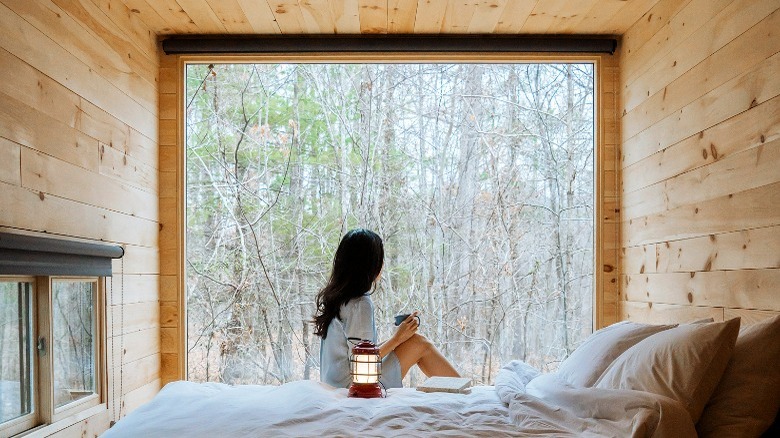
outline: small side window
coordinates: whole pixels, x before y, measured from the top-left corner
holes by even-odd
[[[98,277],[81,278],[40,276],[36,277],[20,277],[0,276],[0,436],[11,436],[48,424],[53,424],[68,417],[101,404],[105,361],[103,344],[104,340],[103,319],[102,279]]]

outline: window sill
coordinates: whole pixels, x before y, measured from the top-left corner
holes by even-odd
[[[19,438],[22,437],[26,438],[37,437],[46,437],[61,431],[82,421],[103,413],[108,414],[108,409],[106,404],[104,403],[65,417],[51,424],[39,426],[33,429],[23,432],[15,437]]]

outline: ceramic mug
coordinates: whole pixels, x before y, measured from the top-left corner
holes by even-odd
[[[401,314],[394,317],[395,323],[394,321],[395,326],[398,326],[406,319],[412,314]],[[418,321],[418,326],[420,323],[420,319],[419,315],[416,317]]]

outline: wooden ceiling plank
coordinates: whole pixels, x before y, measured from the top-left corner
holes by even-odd
[[[237,0],[250,25],[255,33],[264,34],[277,34],[282,33],[268,2],[264,0]]]
[[[548,33],[569,34],[581,33],[580,24],[587,18],[587,14],[592,10],[593,6],[601,2],[601,0],[582,0],[575,2],[570,2],[565,9],[560,12],[558,17],[547,30]]]
[[[441,33],[444,17],[447,7],[448,2],[439,0],[419,0],[417,6],[414,33],[435,34]]]
[[[144,0],[144,2],[138,1],[140,7],[144,7],[139,3],[145,3],[147,8],[152,8],[168,25],[174,33],[181,33],[186,34],[199,33],[199,29],[183,9],[174,1],[169,0],[165,1],[149,0]]]
[[[500,34],[622,34],[641,18],[650,16],[649,9],[659,3],[663,3],[650,18],[660,21],[661,12],[686,0],[400,0],[78,0],[91,2],[110,12],[112,19],[126,31],[143,37],[144,27],[157,35],[202,33],[251,34],[371,34],[381,33],[410,34],[468,33],[477,34],[495,33]],[[127,23],[123,22],[121,15],[138,18]],[[124,3],[124,8],[116,7],[118,2]]]
[[[235,0],[206,0],[207,5],[221,21],[225,28],[231,33],[245,34],[252,33],[253,29],[244,13],[241,5]],[[202,8],[207,8],[204,4]]]
[[[493,33],[496,28],[509,1],[510,0],[480,0],[473,14],[467,30],[468,33]]]
[[[179,5],[192,20],[199,30],[199,33],[227,33],[228,30],[214,11],[206,4],[201,0],[175,0]]]
[[[533,10],[528,17],[522,28],[522,33],[535,34],[545,34],[552,24],[556,21],[559,16],[563,15],[572,2],[569,0],[544,0],[538,2]]]
[[[145,0],[120,0],[129,11],[139,17],[142,22],[147,26],[156,34],[170,34],[175,32],[174,27],[158,14],[159,13],[147,4]],[[100,5],[108,8],[113,9],[114,0],[102,0]]]
[[[388,0],[388,32],[393,33],[410,34],[414,33],[418,1],[416,0]]]
[[[648,11],[660,0],[630,0],[627,7],[621,8],[618,12],[610,21],[606,23],[605,28],[606,33],[622,35],[640,19],[647,15]]]
[[[279,27],[281,34],[301,34],[305,33],[305,23],[299,6],[297,0],[269,0],[268,3]]]
[[[472,0],[455,0],[448,3],[444,16],[442,27],[442,33],[448,33],[463,34],[467,33],[470,24],[476,9],[476,3]]]
[[[632,7],[631,2],[622,0],[598,0],[585,15],[584,19],[576,26],[576,31],[580,33],[595,34],[611,34],[612,32],[607,29],[607,25],[612,19],[616,15],[624,8]]]
[[[316,34],[336,34],[336,24],[330,8],[328,0],[299,0],[299,4],[304,21],[307,33]]]
[[[388,32],[388,17],[387,0],[359,0],[359,16],[361,33],[368,34],[384,34]]]
[[[495,29],[495,33],[507,33],[511,34],[520,33],[534,8],[540,0],[511,0],[504,9],[503,13]]]
[[[336,34],[359,34],[360,32],[359,7],[358,0],[329,0],[331,14],[334,20],[335,30]]]

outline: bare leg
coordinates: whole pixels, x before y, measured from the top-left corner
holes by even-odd
[[[415,333],[414,335],[394,349],[401,366],[402,378],[406,376],[411,367],[416,364],[425,375],[429,377],[436,376],[461,377],[455,369],[433,344],[423,336]]]

